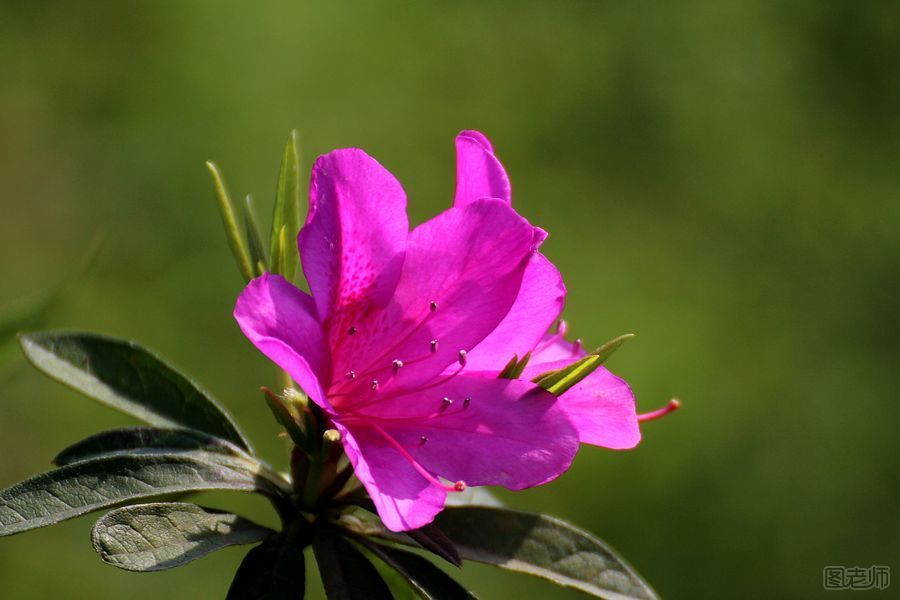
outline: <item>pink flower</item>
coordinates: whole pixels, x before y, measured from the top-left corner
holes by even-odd
[[[495,378],[515,353],[520,357],[531,351],[531,358],[520,379],[528,381],[543,373],[562,368],[587,355],[579,341],[573,344],[565,340],[565,325],[562,321],[555,335],[546,333],[562,312],[566,290],[559,272],[542,254],[535,253],[527,265],[519,295],[506,318],[468,357],[470,373],[479,372],[482,376]],[[613,449],[632,449],[641,439],[634,395],[625,381],[601,367],[558,398],[558,403],[565,411],[576,428],[581,442]],[[482,133],[464,130],[457,138],[457,187],[455,206],[463,206],[485,196],[495,197],[511,203],[510,185],[504,169],[495,156],[491,144]]]
[[[560,312],[565,291],[558,271],[536,250],[547,234],[531,225],[511,208],[509,182],[484,135],[465,131],[457,139],[458,164],[455,206],[409,232],[404,191],[387,170],[359,149],[338,150],[319,158],[312,172],[309,218],[297,241],[311,297],[280,277],[267,274],[252,281],[238,299],[234,314],[242,330],[257,348],[289,373],[341,432],[343,447],[387,527],[398,531],[427,525],[442,508],[448,492],[470,485],[500,485],[515,490],[548,482],[569,468],[580,438],[570,415],[555,397],[527,380],[501,380],[483,373],[536,345]]]

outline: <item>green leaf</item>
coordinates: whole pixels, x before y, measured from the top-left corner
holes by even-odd
[[[165,363],[162,359],[132,342],[86,333],[53,331],[20,335],[20,344],[26,356],[34,366],[52,378],[99,401],[152,425],[163,427],[187,427],[226,439],[249,451],[250,446],[229,415],[197,384]]]
[[[236,219],[232,201],[225,185],[224,179],[217,165],[211,161],[207,161],[205,164],[213,180],[216,198],[231,249],[240,271],[247,282],[254,277],[254,271],[247,246],[241,233]]]
[[[151,503],[120,508],[110,512],[97,521],[92,530],[92,545],[104,562],[125,570],[145,572],[174,568],[228,546],[257,543],[275,534],[275,532],[236,515],[203,508],[189,503]]]
[[[394,600],[419,600],[423,597],[403,575],[383,561],[378,559],[370,552],[364,550],[364,553],[376,569],[381,577],[387,585]]]
[[[300,161],[297,141],[298,132],[293,129],[286,144],[279,174],[270,240],[270,255],[272,259],[272,265],[278,264],[280,269],[271,271],[282,275],[291,282],[294,278],[300,258],[295,248],[289,244],[285,245],[281,239],[282,235],[295,241],[301,225],[300,218],[301,189],[300,184]]]
[[[511,379],[517,379],[521,376],[530,360],[532,352],[528,351],[523,357],[516,365],[511,374],[512,375]]]
[[[351,532],[358,535],[379,537],[387,540],[414,546],[428,551],[443,559],[457,567],[463,565],[460,556],[453,542],[437,527],[433,524],[429,524],[417,529],[400,532],[389,531],[377,516],[377,512],[373,502],[367,498],[355,498],[354,503],[369,512],[374,518],[368,518],[364,515],[350,513],[342,515],[338,524]],[[458,495],[467,493],[463,492]]]
[[[271,539],[250,550],[243,560],[229,589],[226,600],[296,600],[304,598],[305,586],[305,561],[303,551],[280,536]]]
[[[69,446],[59,453],[53,460],[54,465],[60,466],[116,453],[128,453],[145,452],[168,453],[190,450],[199,450],[249,458],[244,452],[234,445],[220,438],[208,435],[197,431],[185,429],[163,429],[151,427],[130,427],[101,432]]]
[[[278,494],[274,484],[260,473],[260,465],[248,460],[199,451],[168,454],[114,455],[74,463],[34,477],[0,491],[0,537],[50,525],[100,509],[135,500],[176,493],[219,489],[251,492],[256,491],[273,496]]]
[[[561,395],[566,391],[584,379],[598,368],[623,344],[634,336],[634,334],[626,334],[609,341],[587,356],[562,369],[542,374],[532,380],[543,388],[557,396]]]
[[[513,379],[517,378],[514,375],[518,365],[518,355],[514,355],[510,360],[504,367],[498,375],[498,379]]]
[[[362,539],[363,545],[385,563],[389,565],[404,577],[423,600],[469,600],[476,597],[448,575],[425,558],[412,553]]]
[[[503,509],[472,506],[446,509],[439,514],[435,522],[453,541],[464,559],[485,563],[547,579],[559,585],[577,589],[596,597],[613,600],[656,599],[655,593],[610,547],[590,534],[552,517]]]
[[[253,200],[251,195],[246,195],[244,205],[244,218],[245,226],[248,242],[248,249],[251,261],[256,268],[255,275],[262,275],[265,271],[264,265],[268,265],[265,250],[263,246],[260,230]]]
[[[313,547],[328,600],[393,600],[390,591],[374,566],[355,546],[343,537],[337,529],[320,526],[313,541]]]

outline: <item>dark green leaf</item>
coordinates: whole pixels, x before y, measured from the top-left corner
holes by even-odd
[[[417,529],[408,531],[404,533],[421,547],[446,560],[453,565],[458,567],[462,565],[462,561],[457,549],[453,543],[439,528],[432,524],[430,524]]]
[[[344,538],[337,529],[320,527],[314,539],[313,547],[328,600],[393,600],[389,589],[371,562],[351,543]]]
[[[210,161],[206,161],[206,166],[213,180],[216,199],[233,255],[244,278],[247,282],[254,277],[254,269],[247,246],[240,231],[234,212],[233,204],[218,166]]]
[[[552,372],[542,374],[532,380],[538,385],[557,396],[561,395],[566,391],[584,379],[598,368],[623,344],[634,336],[634,334],[625,334],[607,342],[590,354],[566,367]]]
[[[51,331],[21,335],[20,342],[24,353],[34,366],[49,376],[99,401],[152,425],[163,427],[187,427],[220,437],[249,450],[250,446],[228,414],[197,384],[168,365],[156,355],[131,342],[87,333]]]
[[[256,543],[272,536],[275,532],[236,515],[207,509],[188,503],[151,503],[120,508],[110,512],[97,521],[92,530],[92,544],[104,562],[128,571],[157,571],[177,567],[227,546]]]
[[[262,240],[252,196],[246,195],[244,205],[244,219],[248,242],[248,249],[251,261],[256,269],[255,275],[262,275],[266,269],[260,267],[268,264],[265,250],[263,246]]]
[[[477,561],[544,578],[560,585],[574,588],[600,598],[612,600],[653,599],[658,598],[650,587],[606,544],[589,534],[555,518],[505,509],[472,506],[445,509],[434,522],[452,539],[464,559]]]
[[[270,249],[271,265],[279,264],[279,270],[272,269],[273,272],[283,275],[290,281],[294,278],[299,261],[299,257],[295,244],[287,244],[280,238],[284,237],[295,241],[300,228],[300,203],[302,197],[300,183],[300,161],[297,141],[298,133],[295,129],[290,135],[285,148],[278,180],[270,241]]]
[[[394,600],[421,600],[422,596],[403,575],[383,561],[378,559],[370,552],[364,550],[364,553],[370,560],[386,584]]]
[[[303,551],[280,537],[271,539],[252,549],[244,558],[229,589],[226,600],[298,600],[304,598],[305,586],[305,563]]]
[[[62,451],[52,460],[54,464],[61,466],[114,453],[130,453],[135,451],[169,453],[186,450],[201,450],[243,457],[248,455],[228,441],[193,430],[181,429],[163,429],[151,427],[129,427],[102,432],[75,443]]]
[[[125,502],[175,493],[220,489],[276,494],[275,484],[261,474],[259,464],[245,459],[200,451],[190,451],[174,454],[112,455],[74,463],[34,477],[0,491],[0,537],[50,525],[97,510]]]
[[[416,546],[428,551],[458,567],[462,565],[462,561],[453,542],[437,527],[433,524],[429,524],[417,529],[401,532],[395,532],[387,529],[377,517],[365,519],[351,513],[341,517],[340,524],[351,532],[367,536],[374,536],[404,544]],[[354,503],[373,515],[377,515],[376,508],[370,498],[357,498]],[[466,494],[469,490],[464,492],[450,496]],[[470,492],[467,497],[473,498]]]
[[[443,571],[426,559],[416,554],[368,541],[363,538],[362,543],[375,555],[402,575],[413,587],[420,597],[426,600],[467,600],[475,597]]]

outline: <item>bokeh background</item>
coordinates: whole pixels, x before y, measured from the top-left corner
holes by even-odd
[[[566,313],[573,330],[590,344],[633,330],[639,336],[612,359],[610,367],[633,383],[642,410],[655,409],[675,394],[685,401],[682,412],[644,427],[645,439],[636,451],[618,453],[587,447],[569,473],[551,487],[502,496],[513,506],[557,514],[607,539],[667,598],[791,598],[842,597],[822,590],[822,566],[888,564],[897,572],[900,543],[900,462],[897,305],[900,251],[897,4],[877,1],[684,2],[234,2],[149,0],[134,2],[1,2],[0,17],[0,308],[7,315],[27,309],[65,281],[64,291],[34,326],[90,329],[142,341],[203,382],[243,422],[256,444],[277,464],[285,464],[285,448],[256,388],[273,382],[273,368],[242,338],[229,313],[242,283],[229,255],[202,161],[219,160],[235,196],[252,192],[268,214],[284,140],[292,127],[300,129],[307,173],[313,156],[337,147],[362,146],[396,174],[408,192],[413,221],[420,222],[449,204],[453,190],[453,135],[464,127],[487,131],[511,175],[517,209],[551,233],[544,250],[563,271],[570,291]],[[222,598],[244,549],[225,550],[177,571],[133,575],[102,565],[89,548],[90,518],[0,540],[2,598]],[[46,468],[56,450],[99,429],[131,421],[42,378],[4,344],[0,386],[0,486]],[[577,598],[576,592],[469,564],[460,576],[485,598]],[[206,503],[245,510],[265,523],[276,520],[262,500],[211,495]],[[105,240],[90,269],[76,272],[96,234]]]

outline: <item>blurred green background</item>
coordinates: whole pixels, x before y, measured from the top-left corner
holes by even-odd
[[[544,250],[563,271],[570,291],[566,313],[573,330],[591,344],[631,330],[640,335],[614,357],[610,367],[633,383],[641,410],[655,409],[675,394],[685,401],[680,413],[645,426],[643,443],[631,453],[585,448],[571,471],[553,486],[503,497],[514,506],[553,513],[594,532],[614,545],[667,598],[842,598],[822,591],[822,566],[888,564],[897,572],[900,544],[900,461],[897,311],[900,249],[897,4],[877,1],[685,2],[177,2],[137,2],[1,2],[0,25],[0,307],[20,307],[68,277],[98,231],[106,240],[93,268],[75,280],[41,326],[91,329],[142,341],[200,380],[233,411],[271,461],[284,465],[285,447],[256,389],[273,381],[273,369],[241,336],[229,313],[242,284],[227,249],[202,161],[219,160],[235,197],[251,191],[268,213],[284,141],[291,127],[300,129],[307,172],[313,157],[336,147],[363,146],[403,181],[416,223],[448,205],[453,194],[453,135],[462,128],[480,128],[490,136],[512,177],[517,209],[551,233]],[[89,548],[90,519],[0,540],[2,598],[222,598],[244,550],[228,549],[177,571],[133,575],[102,565]],[[0,390],[0,486],[46,468],[55,451],[91,432],[131,422],[50,382],[16,359],[4,362]],[[580,594],[469,564],[460,576],[485,598],[577,598]],[[204,501],[275,521],[263,500],[225,495]]]

